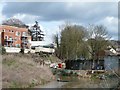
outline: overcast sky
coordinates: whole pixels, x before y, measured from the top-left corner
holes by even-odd
[[[34,24],[34,21],[38,21],[41,27],[45,33],[46,35],[45,39],[47,43],[53,42],[52,41],[52,37],[55,33],[59,32],[59,26],[65,22],[63,21],[69,21],[72,23],[80,24],[81,25],[86,26],[89,24],[102,24],[107,27],[107,29],[109,33],[112,37],[114,39],[118,39],[118,3],[116,2],[79,2],[75,3],[69,2],[3,2],[5,3],[1,3],[0,11],[2,11],[2,15],[0,15],[3,18],[0,18],[2,20],[4,20],[13,17],[11,18],[16,18],[21,20],[22,21],[26,24],[30,25]]]

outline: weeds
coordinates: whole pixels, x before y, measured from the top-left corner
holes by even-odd
[[[28,85],[28,88],[31,88],[36,86],[37,84],[37,83],[33,78],[32,82]]]
[[[53,77],[53,75],[51,71],[48,67],[44,66],[45,67],[36,67],[39,65],[35,65],[37,64],[33,61],[34,60],[32,59],[36,57],[31,58],[33,57],[31,55],[23,54],[25,55],[19,54],[10,54],[6,55],[7,54],[3,55],[2,64],[3,68],[2,73],[3,73],[3,77],[1,78],[6,79],[3,82],[3,88],[9,88],[7,87],[14,88],[29,88],[39,85],[44,84],[51,80],[51,77]],[[33,78],[33,79],[31,82],[31,78]],[[47,60],[47,58],[44,59]],[[7,79],[7,84],[6,82]],[[40,56],[39,58],[41,58]]]
[[[21,88],[23,86],[21,84],[14,81],[13,81],[9,87],[10,88]]]
[[[4,60],[1,62],[5,65],[9,66],[9,67],[16,64],[16,61],[14,60]]]
[[[91,79],[94,80],[98,79],[99,74],[95,73],[91,75]]]

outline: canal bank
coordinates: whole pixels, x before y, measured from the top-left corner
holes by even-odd
[[[4,55],[3,57],[3,61],[2,63],[3,67],[2,71],[3,77],[2,76],[3,86],[4,88],[9,87],[13,88],[20,87],[38,88],[94,88],[102,88],[117,87],[118,81],[119,79],[113,76],[106,75],[104,76],[107,76],[106,79],[102,80],[96,79],[95,77],[91,79],[90,77],[84,77],[85,75],[82,77],[80,72],[82,72],[82,70],[66,70],[65,68],[65,71],[71,74],[75,74],[70,76],[69,75],[65,77],[65,75],[64,75],[60,77],[57,73],[57,77],[55,73],[51,72],[51,69],[46,65],[39,65],[39,63],[34,62],[34,57],[33,57],[29,55],[24,56],[20,55],[15,55],[17,56],[11,55]],[[83,73],[84,74],[85,74],[87,73],[85,72],[89,70],[84,70]],[[58,78],[62,78],[59,82],[57,80]],[[77,74],[75,73],[79,71],[79,73]],[[59,69],[55,69],[53,70],[57,70]],[[73,71],[75,72],[70,72]],[[39,59],[41,59],[40,57]],[[63,71],[62,69],[61,71]],[[111,73],[110,75],[112,75]],[[107,77],[109,76],[109,78]]]
[[[52,72],[51,71],[51,70],[48,65],[40,65],[40,63],[34,61],[36,57],[32,55],[24,54],[25,55],[21,54],[4,54],[6,55],[2,55],[2,88],[32,88],[39,85],[43,85],[47,83],[49,83],[49,82],[54,80],[54,76]],[[38,58],[39,62],[43,58],[39,56]],[[48,58],[44,58],[44,60],[48,61]]]
[[[83,78],[76,78],[79,79],[75,81],[75,80],[69,82],[59,81],[61,82],[55,81],[53,81],[41,86],[37,86],[34,88],[93,88],[93,89],[97,88],[101,88],[102,90],[107,88],[107,90],[111,90],[111,88],[113,88],[117,90],[116,87],[117,89],[117,83],[119,82],[118,78],[115,77],[111,79],[110,78],[106,78],[106,80],[93,79]]]
[[[59,82],[56,80],[54,81],[52,81],[44,85],[33,87],[36,88],[61,88],[66,84],[68,83],[66,82]]]
[[[109,90],[111,90],[111,88],[113,88],[117,90],[116,87],[117,89],[120,79],[113,73],[108,72],[96,73],[94,71],[93,75],[92,73],[90,78],[86,77],[83,76],[83,77],[76,75],[73,71],[71,74],[70,70],[65,70],[67,73],[64,72],[65,73],[61,72],[62,73],[61,75],[59,71],[61,71],[63,70],[59,70],[55,75],[55,81],[52,81],[47,84],[41,86],[37,86],[34,88],[95,88],[93,89],[98,88],[105,89],[103,88],[107,89],[106,88]],[[56,68],[55,70],[57,70]],[[59,77],[59,81],[58,79]],[[80,73],[80,70],[79,71]],[[69,75],[68,73],[69,72]]]

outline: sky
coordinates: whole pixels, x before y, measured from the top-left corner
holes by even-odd
[[[113,39],[117,40],[118,38],[118,3],[116,2],[3,2],[1,3],[0,4],[0,13],[1,11],[0,18],[1,20],[5,20],[11,18],[15,18],[19,19],[23,22],[28,25],[34,25],[35,21],[38,21],[41,28],[44,32],[46,36],[45,37],[45,43],[52,43],[53,41],[53,35],[60,32],[59,26],[63,24],[64,24],[65,21],[69,21],[72,23],[74,23],[79,25],[88,26],[89,24],[102,25],[100,24],[104,25],[112,38]]]

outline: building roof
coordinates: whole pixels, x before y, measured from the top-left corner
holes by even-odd
[[[117,54],[116,52],[116,54],[112,52],[109,50],[105,50],[105,55],[109,55],[116,56]]]
[[[25,32],[29,30],[26,28],[21,28],[13,26],[5,25],[0,25],[0,31],[1,33],[3,29],[8,30],[10,30],[17,31],[15,30]]]

